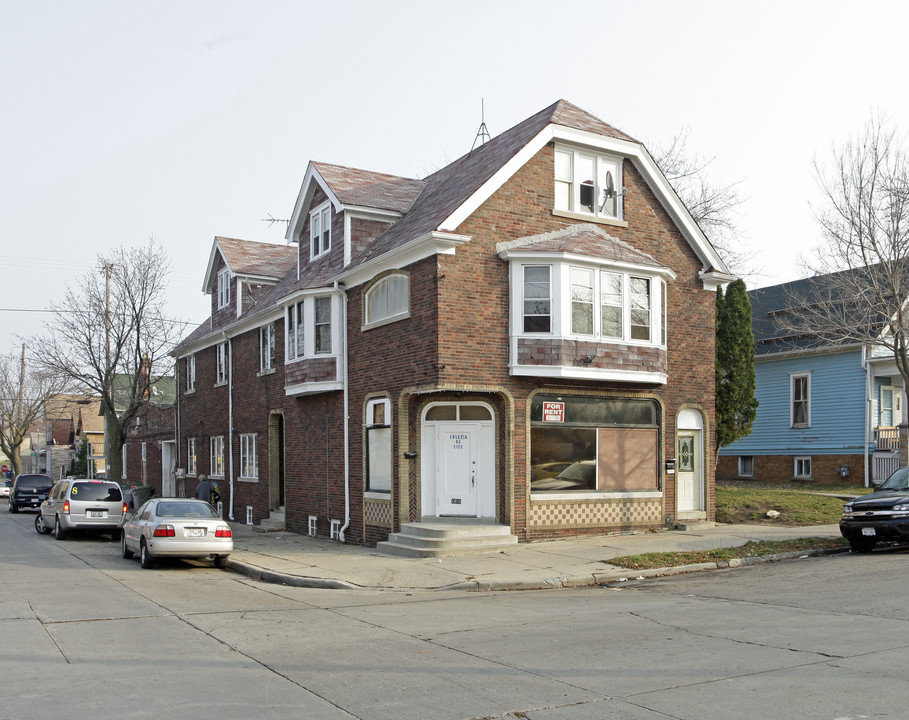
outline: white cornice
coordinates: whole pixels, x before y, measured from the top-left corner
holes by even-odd
[[[632,273],[639,273],[643,275],[662,277],[671,280],[676,280],[677,274],[666,266],[641,264],[567,252],[549,251],[544,252],[527,250],[522,248],[516,248],[503,251],[498,254],[501,258],[509,261],[520,260],[540,261],[547,260],[558,262],[580,263],[612,268]]]
[[[510,375],[519,376],[578,379],[597,381],[622,382],[665,385],[669,381],[666,373],[653,372],[612,370],[593,368],[584,368],[561,366],[521,365],[510,365]]]
[[[311,183],[315,182],[325,193],[337,213],[342,210],[341,202],[315,167],[312,161],[310,161],[298,194],[285,236],[287,242],[294,242],[298,236],[297,227],[300,221],[308,215],[313,192]]]

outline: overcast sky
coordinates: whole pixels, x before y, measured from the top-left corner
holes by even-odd
[[[715,183],[736,183],[743,199],[737,223],[763,274],[747,278],[750,288],[799,278],[798,253],[810,255],[820,239],[810,205],[818,201],[812,166],[879,112],[908,131],[905,37],[909,4],[894,2],[707,2],[521,1],[445,2],[250,0],[0,0],[0,308],[0,339],[5,353],[39,330],[49,303],[61,300],[63,287],[96,267],[96,255],[114,247],[160,239],[172,257],[172,317],[197,324],[209,313],[202,278],[215,235],[282,243],[285,225],[262,222],[263,217],[289,218],[309,159],[421,178],[469,150],[480,123],[481,99],[488,129],[494,136],[563,97],[654,148],[688,127],[688,150],[714,160],[708,172]]]

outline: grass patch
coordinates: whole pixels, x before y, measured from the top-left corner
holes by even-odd
[[[844,538],[802,538],[800,539],[773,541],[750,541],[741,546],[698,551],[648,553],[614,558],[604,562],[624,568],[639,570],[661,568],[701,563],[728,561],[732,559],[773,555],[788,552],[801,552],[806,550],[839,548],[848,545]]]
[[[769,524],[790,526],[834,524],[839,523],[844,499],[815,493],[834,492],[838,494],[859,495],[869,492],[865,487],[812,485],[808,487],[783,484],[772,486],[750,486],[746,483],[718,484],[716,488],[716,521],[722,523]],[[780,515],[775,518],[767,518],[767,511],[776,510]]]

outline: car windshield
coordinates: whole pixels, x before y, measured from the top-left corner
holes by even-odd
[[[883,484],[880,489],[883,490],[900,491],[909,489],[909,467],[903,467],[894,472]]]
[[[158,517],[181,517],[204,518],[214,518],[219,517],[212,506],[205,502],[162,502],[158,503],[155,513]]]
[[[70,492],[70,497],[77,500],[97,502],[102,501],[120,502],[124,498],[118,485],[97,481],[74,482]]]

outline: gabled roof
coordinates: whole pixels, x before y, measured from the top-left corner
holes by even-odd
[[[232,275],[253,279],[272,284],[276,283],[288,273],[290,269],[296,265],[297,250],[296,246],[258,242],[215,236],[203,284],[203,292],[207,293],[211,292],[215,282],[218,256],[222,258]]]
[[[638,250],[627,243],[611,236],[602,228],[596,225],[586,223],[571,226],[555,231],[497,244],[497,249],[502,257],[524,252],[580,255],[609,261],[622,265],[658,268],[668,271],[674,278],[674,273],[648,254]]]
[[[425,186],[425,181],[319,162],[313,162],[312,165],[342,205],[382,209],[402,213],[406,213]]]

